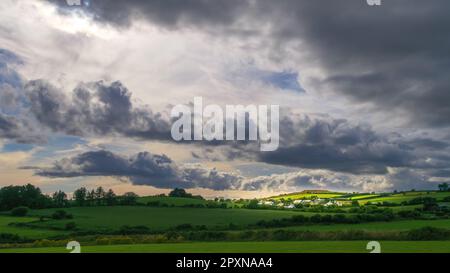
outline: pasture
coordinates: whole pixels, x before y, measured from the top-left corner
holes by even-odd
[[[117,206],[115,207],[86,207],[68,208],[64,210],[72,214],[75,218],[64,220],[50,220],[36,224],[36,226],[44,228],[56,228],[63,229],[67,222],[75,222],[78,229],[85,230],[116,230],[125,225],[132,226],[145,226],[156,231],[161,231],[176,227],[181,224],[204,225],[210,228],[225,228],[232,224],[239,226],[245,226],[249,224],[253,224],[261,220],[268,220],[284,218],[288,218],[298,214],[313,215],[314,213],[278,210],[259,210],[237,209],[217,209],[195,208],[183,208],[175,207],[167,208],[136,206]],[[36,216],[49,216],[57,209],[45,209],[43,210],[34,210],[30,214]]]

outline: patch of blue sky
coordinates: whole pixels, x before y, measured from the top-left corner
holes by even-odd
[[[239,71],[235,71],[230,73],[234,80],[242,79],[242,77],[255,81],[255,80],[279,89],[284,90],[293,91],[301,93],[305,92],[299,81],[299,73],[295,71],[287,70],[279,71],[275,71],[265,70],[257,68],[251,66],[243,69]]]
[[[46,158],[56,156],[57,154],[61,154],[61,152],[68,151],[73,149],[80,145],[88,144],[86,140],[80,137],[75,136],[55,135],[50,137],[47,144],[41,147],[43,148],[41,149],[34,154],[34,158]]]
[[[0,62],[9,63],[19,64],[23,64],[24,63],[22,59],[14,53],[8,50],[0,48]]]
[[[4,144],[2,148],[1,147],[1,152],[7,153],[14,152],[27,152],[32,150],[35,146],[31,144],[27,144],[15,143],[11,142],[13,143],[8,143]]]
[[[296,72],[287,72],[283,71],[285,72],[267,72],[267,74],[262,77],[262,80],[266,83],[270,85],[272,85],[281,89],[301,92],[305,92],[305,91],[301,86],[298,80],[298,73]]]

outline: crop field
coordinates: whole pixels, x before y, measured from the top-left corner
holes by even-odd
[[[191,243],[161,244],[112,245],[98,246],[82,246],[81,253],[370,253],[366,248],[368,241],[316,241],[314,242],[223,242],[205,243],[201,242]],[[450,253],[450,241],[413,242],[399,241],[381,241],[381,252],[386,253]],[[30,248],[0,249],[0,253],[66,253],[70,252],[63,247],[52,247],[50,248]]]

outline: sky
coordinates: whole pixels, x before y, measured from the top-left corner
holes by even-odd
[[[125,1],[99,0],[81,1],[81,6],[69,6],[65,0],[4,0],[0,9],[0,187],[33,183],[49,194],[59,189],[70,193],[80,187],[106,187],[120,193],[133,191],[141,195],[165,193],[177,186],[207,197],[251,198],[308,189],[323,189],[352,192],[376,192],[417,189],[436,189],[439,183],[450,182],[450,57],[450,2],[445,0],[400,0],[382,1],[382,6],[370,6],[363,0],[310,1],[306,0],[183,0],[131,0]],[[173,120],[170,115],[173,106],[179,104],[191,105],[195,97],[202,97],[205,104],[230,105],[280,105],[280,145],[276,151],[263,152],[253,142],[175,142],[170,135]]]

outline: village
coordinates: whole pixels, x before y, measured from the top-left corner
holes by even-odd
[[[288,209],[292,209],[305,207],[312,206],[335,207],[339,207],[344,206],[342,202],[331,199],[324,199],[313,196],[312,198],[308,199],[301,199],[293,200],[289,199],[285,200],[286,199],[272,200],[273,199],[262,200],[258,202],[258,205],[262,207],[274,207]]]

